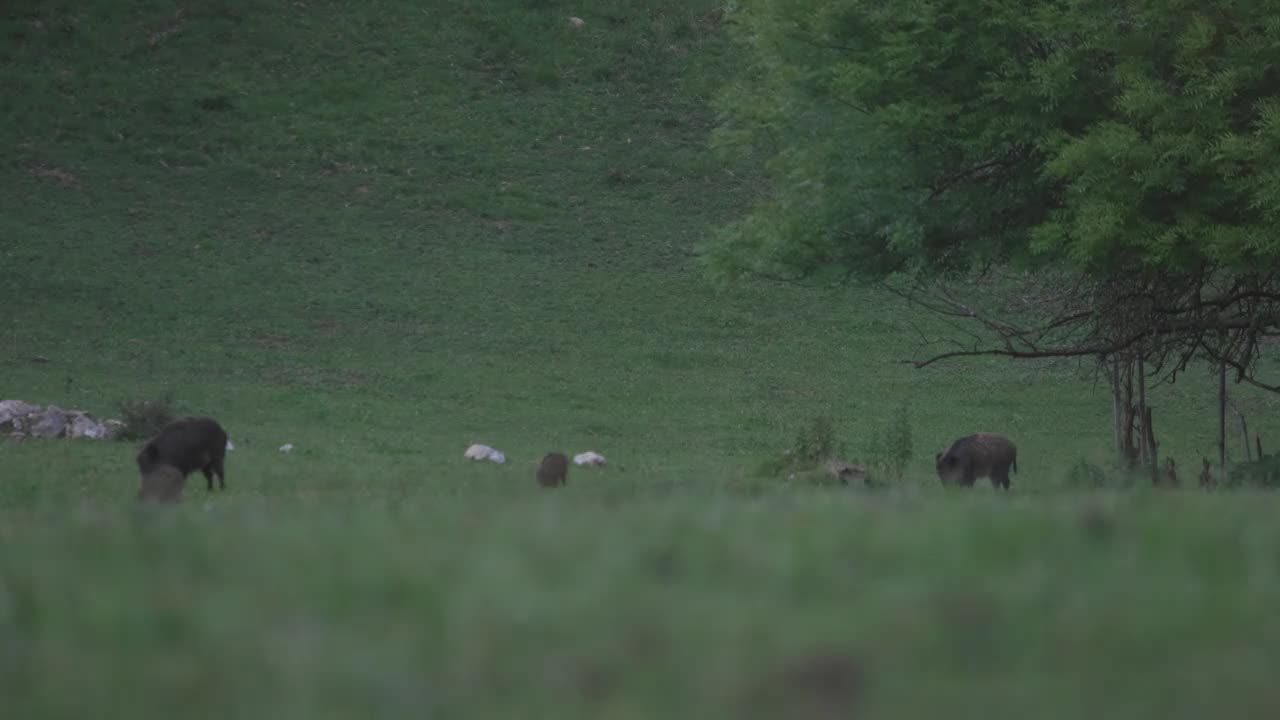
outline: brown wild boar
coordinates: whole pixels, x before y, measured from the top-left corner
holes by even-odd
[[[989,477],[993,487],[1006,489],[1010,487],[1009,470],[1017,471],[1016,448],[1013,442],[1003,435],[992,433],[976,433],[956,440],[948,450],[935,456],[935,464],[938,475],[944,486],[958,482],[963,487],[972,487],[978,478]]]
[[[561,452],[552,452],[545,455],[537,469],[536,476],[538,483],[541,487],[555,487],[567,484],[567,476],[568,458]]]
[[[172,465],[156,465],[141,475],[141,485],[137,499],[144,502],[149,501],[164,503],[178,503],[182,501],[185,478],[182,472]]]
[[[145,477],[158,466],[167,465],[176,468],[184,478],[193,471],[200,470],[208,480],[208,490],[213,491],[213,475],[218,475],[219,487],[226,490],[224,461],[228,436],[224,430],[215,420],[205,417],[183,417],[169,424],[143,446],[136,458],[140,473]]]

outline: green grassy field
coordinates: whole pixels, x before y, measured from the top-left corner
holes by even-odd
[[[807,289],[756,282],[716,291],[695,264],[696,244],[768,190],[759,163],[709,151],[713,94],[733,79],[738,56],[713,1],[459,3],[226,1],[194,7],[158,0],[130,5],[12,2],[0,9],[0,365],[0,396],[115,415],[122,400],[174,394],[180,411],[215,415],[232,435],[227,492],[209,495],[196,475],[180,508],[138,508],[131,442],[0,442],[0,705],[10,717],[348,717],[359,711],[418,717],[964,717],[1274,717],[1280,705],[1271,669],[1280,656],[1280,528],[1270,493],[1072,489],[1072,468],[1084,460],[1106,468],[1110,438],[1107,392],[1070,366],[969,360],[914,370],[898,361],[919,355],[915,324],[940,333],[937,323],[868,288]],[[869,437],[907,409],[914,451],[905,478],[879,490],[792,485],[756,472],[816,416],[830,416],[849,459],[867,460]],[[1009,432],[1021,448],[1012,493],[942,491],[932,473],[933,452],[977,429]],[[1178,460],[1186,486],[1215,443],[1214,384],[1197,373],[1153,395],[1161,446]],[[608,469],[572,469],[566,490],[539,492],[533,464],[550,449],[603,452]],[[1232,387],[1263,443],[1280,435],[1275,398]],[[468,463],[461,454],[472,441],[500,447],[508,464]]]

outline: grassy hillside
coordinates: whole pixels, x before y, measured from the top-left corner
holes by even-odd
[[[0,696],[23,717],[81,716],[87,708],[119,717],[203,716],[348,717],[353,710],[482,717],[701,717],[817,702],[925,718],[961,705],[1063,718],[1123,706],[1127,717],[1199,717],[1208,705],[1239,715],[1277,707],[1265,668],[1276,659],[1274,501],[1267,495],[1201,497],[1198,493],[1077,495],[1057,492],[1078,460],[1104,461],[1109,440],[1107,394],[1067,367],[976,360],[912,370],[917,324],[939,328],[894,300],[857,287],[819,291],[754,282],[718,293],[695,268],[695,244],[766,189],[759,166],[709,152],[710,96],[732,78],[737,59],[716,2],[277,2],[234,0],[190,5],[157,0],[130,4],[10,2],[0,13],[0,366],[0,396],[114,414],[121,400],[175,393],[181,411],[216,415],[233,436],[226,495],[209,496],[193,478],[185,506],[152,513],[135,508],[131,443],[0,443]],[[880,493],[785,487],[754,473],[814,416],[829,415],[852,458],[901,406],[909,411],[915,455],[901,486]],[[941,493],[931,473],[932,454],[959,435],[985,429],[1009,432],[1021,447],[1013,498]],[[1189,470],[1214,443],[1213,386],[1195,375],[1154,397],[1162,444]],[[538,493],[532,464],[549,449],[602,451],[612,465],[599,473],[573,469],[566,491]],[[1239,391],[1253,430],[1278,438],[1274,398]],[[508,465],[467,464],[461,453],[473,441],[505,450]],[[824,651],[846,659],[805,671],[804,660]]]
[[[714,3],[605,4],[577,31],[564,21],[573,8],[549,3],[446,4],[428,13],[417,3],[279,5],[240,0],[197,9],[164,2],[138,4],[134,10],[19,4],[8,10],[3,78],[6,207],[0,218],[9,281],[2,286],[3,396],[111,413],[120,399],[174,392],[187,410],[217,414],[249,453],[290,441],[302,449],[362,466],[368,454],[413,456],[417,472],[443,478],[468,442],[480,439],[524,459],[556,446],[599,449],[677,478],[735,474],[754,450],[779,451],[799,423],[829,413],[853,454],[900,403],[911,410],[919,453],[915,469],[927,482],[932,451],[977,428],[1008,431],[1023,445],[1028,485],[1051,482],[1065,465],[1106,446],[1108,407],[1105,394],[1059,369],[997,361],[953,363],[918,372],[898,362],[918,352],[914,323],[931,324],[892,299],[857,289],[821,292],[753,283],[718,295],[695,268],[693,248],[709,229],[741,212],[761,186],[758,168],[708,152],[709,96],[732,78],[733,52]],[[1155,400],[1167,446],[1187,464],[1213,445],[1212,387],[1194,379]],[[127,461],[112,482],[131,484]],[[87,450],[120,461],[116,447]],[[1266,438],[1272,427],[1263,415],[1254,421]]]

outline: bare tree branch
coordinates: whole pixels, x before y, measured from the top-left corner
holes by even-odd
[[[918,279],[906,286],[883,282],[881,286],[912,304],[953,322],[953,330],[969,338],[965,343],[952,339],[950,349],[906,361],[918,368],[958,357],[1000,356],[1015,359],[1082,358],[1093,356],[1100,363],[1117,354],[1134,354],[1143,359],[1144,375],[1155,384],[1172,383],[1198,358],[1225,363],[1235,372],[1237,382],[1246,382],[1267,390],[1280,389],[1253,377],[1263,339],[1280,335],[1280,271],[1229,273],[1221,268],[1204,264],[1184,273],[1137,271],[1093,279],[1082,274],[1034,275],[1007,273],[988,267],[977,268],[976,274],[928,283]],[[922,334],[923,347],[939,343]]]

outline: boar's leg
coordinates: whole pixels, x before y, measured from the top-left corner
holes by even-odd
[[[991,481],[994,488],[999,489],[1009,489],[1010,485],[1009,470],[1009,466],[1006,465],[993,467],[991,474]]]
[[[226,490],[224,462],[225,452],[215,454],[212,460],[211,465],[213,472],[217,474],[219,482],[219,488]]]

